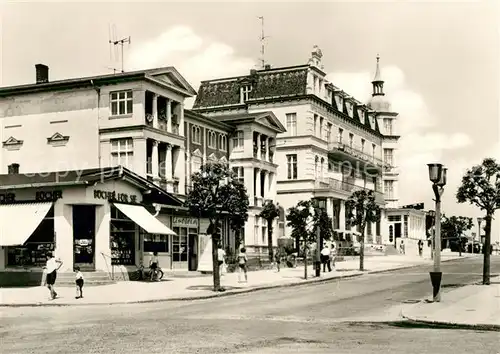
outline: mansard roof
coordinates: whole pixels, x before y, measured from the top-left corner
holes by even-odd
[[[278,97],[287,97],[306,94],[307,80],[307,76],[309,65],[303,65],[291,67],[251,71],[250,75],[238,77],[205,81],[201,83],[193,108],[204,108],[240,104],[240,88],[247,85],[252,85],[252,90],[249,94],[249,100],[256,99]]]

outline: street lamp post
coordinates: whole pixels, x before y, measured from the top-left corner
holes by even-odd
[[[442,276],[441,267],[441,198],[446,184],[447,170],[442,164],[428,164],[429,172],[429,178],[433,185],[432,186],[435,197],[435,242],[434,267],[433,272],[430,272],[431,281],[433,288],[433,302],[440,302],[441,298],[440,292],[440,288]]]
[[[430,234],[431,240],[431,253],[430,251],[431,256],[431,260],[435,259],[434,258],[435,240],[435,212],[436,211],[432,210],[428,212],[431,217],[431,221],[432,225],[430,229],[430,230],[431,236]]]

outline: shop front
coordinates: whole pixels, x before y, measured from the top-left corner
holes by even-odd
[[[152,244],[145,240],[167,240],[178,235],[174,231],[150,213],[151,207],[142,203],[143,195],[152,193],[163,194],[163,200],[168,199],[174,205],[180,206],[181,202],[149,182],[124,169],[116,170],[80,172],[79,176],[74,176],[64,181],[57,180],[54,176],[0,176],[1,187],[0,192],[0,286],[15,285],[32,285],[39,284],[42,276],[41,267],[45,265],[47,254],[51,252],[64,263],[60,272],[73,272],[74,266],[78,266],[84,271],[98,271],[110,274],[117,267],[135,267],[142,262],[144,253],[148,251]],[[179,259],[184,256],[179,243],[176,247]],[[168,242],[164,242],[163,250],[168,252]]]

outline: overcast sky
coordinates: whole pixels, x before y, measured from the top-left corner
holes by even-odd
[[[370,94],[377,52],[381,55],[382,73],[387,95],[400,115],[400,131],[402,136],[399,164],[401,171],[400,195],[402,204],[425,202],[428,209],[432,207],[432,192],[427,176],[427,163],[438,161],[449,166],[449,183],[445,190],[443,207],[448,214],[478,216],[482,214],[477,209],[457,204],[454,196],[464,169],[478,163],[487,155],[500,159],[499,90],[499,9],[496,1],[440,2],[271,2],[160,2],[142,3],[108,2],[62,2],[43,3],[33,1],[26,3],[1,5],[1,71],[0,82],[2,86],[33,82],[35,78],[34,64],[39,63],[49,64],[51,80],[113,72],[109,68],[120,68],[120,61],[110,57],[109,38],[109,25],[116,26],[116,39],[131,36],[132,44],[125,46],[125,70],[174,65],[197,90],[200,80],[248,73],[258,63],[260,27],[258,16],[264,16],[267,39],[266,58],[274,67],[305,64],[315,43],[322,49],[324,66],[332,83],[365,102]]]

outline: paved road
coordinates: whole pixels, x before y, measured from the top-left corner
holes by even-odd
[[[276,289],[229,297],[191,302],[171,302],[148,304],[78,307],[1,308],[0,341],[4,353],[254,353],[347,353],[351,354],[374,353],[479,353],[500,354],[499,334],[495,332],[402,328],[384,322],[397,321],[402,306],[408,306],[405,302],[429,296],[431,290],[428,272],[429,266],[308,286]],[[451,290],[454,286],[481,279],[481,261],[471,259],[443,263],[445,292]],[[493,259],[493,273],[500,273],[500,256]]]

